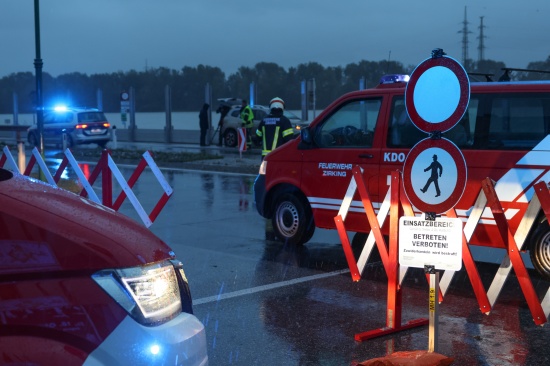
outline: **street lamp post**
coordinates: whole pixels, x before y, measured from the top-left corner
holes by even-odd
[[[39,148],[42,155],[44,150],[43,135],[43,110],[42,87],[42,71],[43,63],[41,58],[40,45],[40,33],[39,0],[34,0],[35,35],[35,39],[36,57],[34,61],[35,72],[36,86],[36,102],[37,124],[39,136]]]

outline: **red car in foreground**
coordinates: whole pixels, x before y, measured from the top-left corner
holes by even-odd
[[[103,365],[156,365],[208,365],[204,326],[192,313],[192,300],[187,280],[180,262],[166,244],[147,229],[125,216],[87,199],[28,177],[0,168],[0,364]]]

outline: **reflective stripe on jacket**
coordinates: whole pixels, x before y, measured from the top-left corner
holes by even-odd
[[[276,116],[271,114],[262,120],[256,132],[257,136],[262,137],[262,156],[266,155],[277,147],[282,145],[293,137],[293,129],[289,119],[283,116]]]

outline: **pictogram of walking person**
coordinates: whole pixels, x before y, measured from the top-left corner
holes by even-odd
[[[425,185],[421,190],[424,194],[433,181],[436,191],[436,197],[440,196],[440,190],[438,182],[438,178],[442,176],[443,169],[442,165],[437,161],[437,155],[433,154],[433,161],[428,167],[424,169],[424,173],[431,169],[431,174]]]

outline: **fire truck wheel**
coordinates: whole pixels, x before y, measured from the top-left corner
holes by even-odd
[[[300,245],[305,243],[310,240],[314,233],[315,227],[311,210],[305,199],[301,199],[295,195],[290,193],[285,193],[280,196],[276,202],[274,213],[272,220],[273,228],[278,238],[283,242],[295,245]]]
[[[533,234],[532,244],[530,250],[530,258],[536,270],[544,277],[550,281],[550,227],[547,221],[540,223]]]

